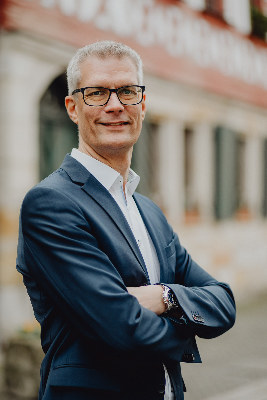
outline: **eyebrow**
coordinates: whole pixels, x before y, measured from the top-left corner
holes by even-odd
[[[82,87],[88,87],[105,88],[109,88],[110,85],[106,84],[108,85],[102,84],[87,84]],[[115,88],[118,88],[126,86],[131,86],[140,85],[137,83],[125,83],[117,85],[116,84]]]

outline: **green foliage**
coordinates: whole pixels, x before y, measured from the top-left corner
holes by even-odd
[[[257,7],[253,6],[251,8],[252,28],[252,35],[256,36],[264,40],[266,40],[267,30],[267,17],[264,15],[262,13]]]

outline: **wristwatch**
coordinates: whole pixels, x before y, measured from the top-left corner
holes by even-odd
[[[172,309],[172,308],[176,308],[180,306],[179,305],[171,289],[167,286],[163,284],[161,284],[161,285],[163,289],[162,295],[163,301],[166,307],[166,312]]]

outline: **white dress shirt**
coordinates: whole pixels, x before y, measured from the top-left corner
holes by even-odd
[[[154,245],[143,221],[133,197],[133,195],[139,183],[140,178],[133,170],[129,169],[128,179],[125,188],[125,194],[123,190],[123,177],[116,170],[86,154],[81,152],[77,149],[72,149],[71,156],[83,165],[110,193],[120,208],[126,219],[132,231],[138,245],[144,261],[149,279],[151,284],[160,283],[160,267],[159,262]],[[168,374],[166,372],[166,384],[164,400],[172,400],[174,399]]]

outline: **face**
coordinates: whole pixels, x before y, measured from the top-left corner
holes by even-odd
[[[118,99],[116,93],[112,93],[110,98],[107,104],[103,106],[89,106],[84,103],[81,92],[75,95],[66,97],[66,108],[71,119],[78,125],[79,131],[79,149],[89,154],[93,155],[97,154],[105,158],[115,154],[131,152],[133,146],[139,137],[145,113],[145,98],[139,105],[122,105]],[[136,67],[130,58],[124,58],[110,57],[103,59],[94,56],[89,58],[82,63],[80,67],[81,75],[81,81],[78,87],[84,87],[88,86],[97,87],[116,88],[127,85],[138,84]]]

